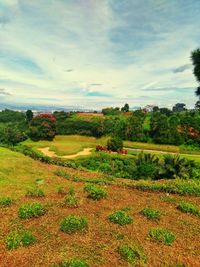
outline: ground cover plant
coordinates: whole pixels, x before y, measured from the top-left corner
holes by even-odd
[[[36,241],[36,239],[30,231],[25,230],[22,230],[18,231],[14,231],[9,233],[6,237],[5,241],[6,245],[9,250],[16,249],[19,247],[26,246],[28,246],[32,244]]]
[[[0,207],[8,207],[12,205],[13,201],[10,197],[1,197],[0,200]]]
[[[74,259],[67,260],[63,261],[58,264],[57,264],[52,267],[89,267],[89,265],[83,260],[74,258]]]
[[[69,207],[73,208],[77,208],[80,205],[79,200],[76,195],[76,193],[74,187],[70,187],[69,191],[64,200],[64,204]]]
[[[86,218],[78,216],[73,215],[69,215],[69,216],[63,219],[60,223],[60,230],[63,232],[70,234],[77,232],[83,232],[87,231],[88,227],[88,223]]]
[[[141,214],[151,220],[159,220],[161,216],[161,214],[159,210],[151,208],[152,207],[147,207],[145,208],[140,211],[140,215]]]
[[[185,213],[187,213],[195,215],[200,217],[200,209],[198,207],[191,203],[185,202],[182,201],[182,202],[178,204],[177,209]]]
[[[44,205],[37,202],[32,202],[34,203],[28,203],[23,205],[19,208],[18,213],[19,218],[24,219],[35,218],[39,217],[43,215],[47,212],[47,207]]]
[[[154,228],[149,231],[149,237],[150,239],[155,241],[160,242],[166,245],[170,245],[174,242],[176,238],[174,234],[170,231],[166,229],[160,228]]]
[[[118,224],[122,226],[127,225],[132,223],[133,221],[132,217],[129,215],[129,211],[126,210],[128,209],[121,209],[123,210],[119,210],[112,213],[108,216],[109,221],[113,223]]]
[[[84,189],[85,190],[83,191],[88,193],[87,197],[94,200],[98,200],[102,199],[107,198],[107,192],[102,188],[96,185],[92,184],[88,184],[86,185],[85,185]]]
[[[37,197],[35,198],[40,197],[44,197],[45,195],[45,194],[42,189],[38,188],[31,188],[33,189],[29,189],[26,194],[26,197],[34,197],[32,198]]]

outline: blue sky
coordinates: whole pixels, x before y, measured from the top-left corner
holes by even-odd
[[[36,0],[32,1],[22,0],[0,0],[0,103],[35,104],[45,105],[76,106],[98,108],[112,105],[121,107],[126,101],[132,106],[144,106],[148,104],[171,107],[174,103],[185,102],[188,107],[193,107],[197,99],[194,94],[197,83],[193,75],[190,54],[192,50],[200,47],[200,36],[199,32],[200,20],[200,0]]]

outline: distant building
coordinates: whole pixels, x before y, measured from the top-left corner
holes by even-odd
[[[176,105],[175,103],[175,107],[174,105],[172,109],[173,111],[174,112],[181,112],[186,110],[186,105],[183,103],[177,103]]]
[[[153,105],[148,105],[144,107],[143,110],[145,112],[152,112],[154,107],[156,106]]]
[[[33,115],[34,117],[39,115],[48,114],[50,115],[54,112],[50,111],[33,111]]]

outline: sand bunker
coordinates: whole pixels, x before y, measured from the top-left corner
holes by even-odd
[[[49,157],[57,157],[61,158],[70,159],[75,158],[79,156],[86,156],[91,154],[91,152],[92,148],[85,148],[81,151],[75,154],[62,156],[59,156],[53,151],[48,150],[51,148],[47,147],[44,147],[46,148],[38,148],[38,150],[44,154]]]

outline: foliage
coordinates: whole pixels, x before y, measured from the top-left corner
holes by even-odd
[[[129,263],[134,266],[137,264],[137,266],[138,266],[143,263],[146,263],[146,256],[142,247],[138,242],[133,242],[130,244],[122,244],[118,247],[118,251],[122,259],[128,262]]]
[[[26,120],[28,123],[32,121],[31,120],[33,119],[33,114],[32,110],[27,110],[26,113]]]
[[[194,205],[190,203],[186,202],[181,202],[177,207],[177,209],[185,213],[187,213],[199,216],[200,218],[200,209]]]
[[[35,202],[34,203],[30,203],[26,204],[23,205],[19,208],[18,213],[19,218],[24,219],[35,218],[39,217],[43,215],[47,212],[47,208],[42,204]]]
[[[13,201],[10,197],[1,197],[0,200],[0,207],[8,207],[12,205]]]
[[[155,179],[158,177],[159,171],[158,167],[159,163],[159,157],[158,159],[155,155],[143,153],[139,153],[136,159],[137,172],[136,173],[136,179]]]
[[[59,186],[57,190],[58,194],[62,195],[66,195],[66,191],[64,187],[63,186]]]
[[[35,141],[44,140],[49,140],[49,141],[53,140],[56,134],[56,119],[53,115],[49,114],[41,114],[43,115],[39,115],[33,118],[30,123],[29,126],[28,134],[31,139]]]
[[[108,218],[110,221],[110,222],[121,225],[122,226],[129,224],[131,224],[133,221],[132,217],[128,214],[126,210],[122,209],[124,210],[120,210],[113,212],[115,213],[111,213],[108,217]]]
[[[29,189],[26,194],[26,197],[44,197],[45,195],[42,189],[38,188],[31,188],[33,189]]]
[[[25,140],[26,140],[26,136],[23,131],[20,130],[17,124],[11,123],[13,124],[9,123],[10,124],[5,125],[5,127],[0,128],[0,143],[2,143],[10,145],[16,145],[16,144],[21,142]]]
[[[25,122],[25,114],[21,112],[11,110],[7,109],[0,111],[0,122],[5,123],[9,123],[13,122],[11,123],[21,122]]]
[[[83,260],[75,258],[68,260],[60,262],[60,263],[54,266],[55,267],[89,267],[89,265]]]
[[[70,187],[69,191],[67,195],[64,200],[65,205],[67,205],[69,207],[73,208],[77,208],[79,205],[79,201],[77,197],[76,196],[76,195],[74,187]]]
[[[193,63],[194,68],[193,72],[198,82],[200,82],[200,49],[198,49],[194,50],[191,54],[191,58]],[[197,95],[198,96],[200,95],[198,89],[196,93]]]
[[[88,223],[86,218],[78,216],[73,215],[69,215],[69,216],[63,219],[60,223],[60,230],[66,233],[70,234],[81,231],[82,232],[87,230],[88,228]]]
[[[129,104],[126,103],[121,109],[122,112],[129,112]]]
[[[160,228],[154,228],[149,231],[149,235],[150,239],[151,239],[155,241],[160,242],[166,245],[171,245],[175,240],[175,235],[170,231],[166,229]]]
[[[161,214],[159,210],[154,209],[150,207],[145,207],[147,208],[142,209],[140,213],[146,217],[151,220],[159,220],[161,216]]]
[[[107,149],[115,152],[119,151],[123,149],[123,141],[118,137],[114,137],[110,138],[107,142]]]
[[[36,239],[30,231],[24,230],[19,230],[21,231],[17,231],[11,232],[7,235],[5,240],[7,248],[11,250],[12,249],[17,249],[18,247],[27,246],[28,246],[36,241]]]
[[[103,199],[107,197],[107,192],[105,190],[98,186],[93,184],[87,184],[84,188],[84,192],[87,192],[88,193],[87,197],[92,199],[94,200],[98,200]]]

